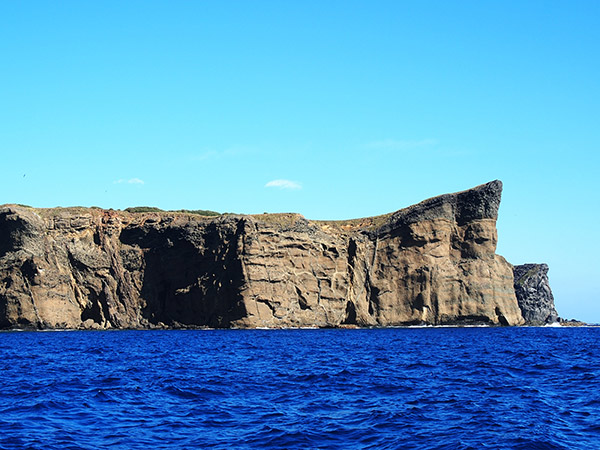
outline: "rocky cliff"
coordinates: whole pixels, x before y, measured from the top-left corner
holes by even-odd
[[[135,328],[195,326],[224,327],[285,327],[390,326],[416,324],[464,324],[477,323],[511,325],[525,324],[515,295],[512,266],[495,253],[497,239],[496,222],[503,184],[496,180],[467,191],[439,196],[385,216],[337,222],[309,221],[296,214],[230,215],[208,218],[182,213],[133,213],[96,209],[36,209],[11,205],[0,207],[0,328],[30,327],[41,328]]]
[[[553,295],[549,284],[548,275],[548,266],[545,264],[525,264],[523,265],[514,266],[514,285],[516,296],[524,318],[527,324],[534,325],[542,325],[560,321],[555,307]]]

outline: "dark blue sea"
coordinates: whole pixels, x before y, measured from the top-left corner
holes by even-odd
[[[600,449],[600,328],[416,328],[412,329],[330,330],[249,330],[12,332],[0,333],[0,449],[259,449]]]

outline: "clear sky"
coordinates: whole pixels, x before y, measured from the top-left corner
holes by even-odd
[[[505,186],[500,214],[498,251],[512,263],[547,262],[560,316],[600,323],[600,200],[600,1],[257,1],[0,1],[0,148],[3,170],[0,179],[0,203],[21,203],[41,207],[85,205],[119,209],[140,205],[246,213],[297,211],[310,219],[343,219],[387,213],[439,194],[461,190],[499,178]]]

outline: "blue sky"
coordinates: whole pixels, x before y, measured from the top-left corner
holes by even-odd
[[[0,181],[1,203],[22,203],[40,207],[83,205],[119,208],[140,205],[247,213],[294,211],[313,219],[342,219],[387,213],[439,194],[462,190],[498,178],[505,186],[500,214],[498,252],[513,263],[548,262],[559,315],[600,323],[599,205],[600,145],[600,2],[504,1],[411,1],[211,1],[0,2],[0,148],[4,169]]]

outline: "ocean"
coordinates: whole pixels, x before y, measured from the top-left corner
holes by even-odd
[[[408,449],[600,449],[600,328],[402,328],[390,329],[117,331],[0,332],[0,449],[7,449]]]

